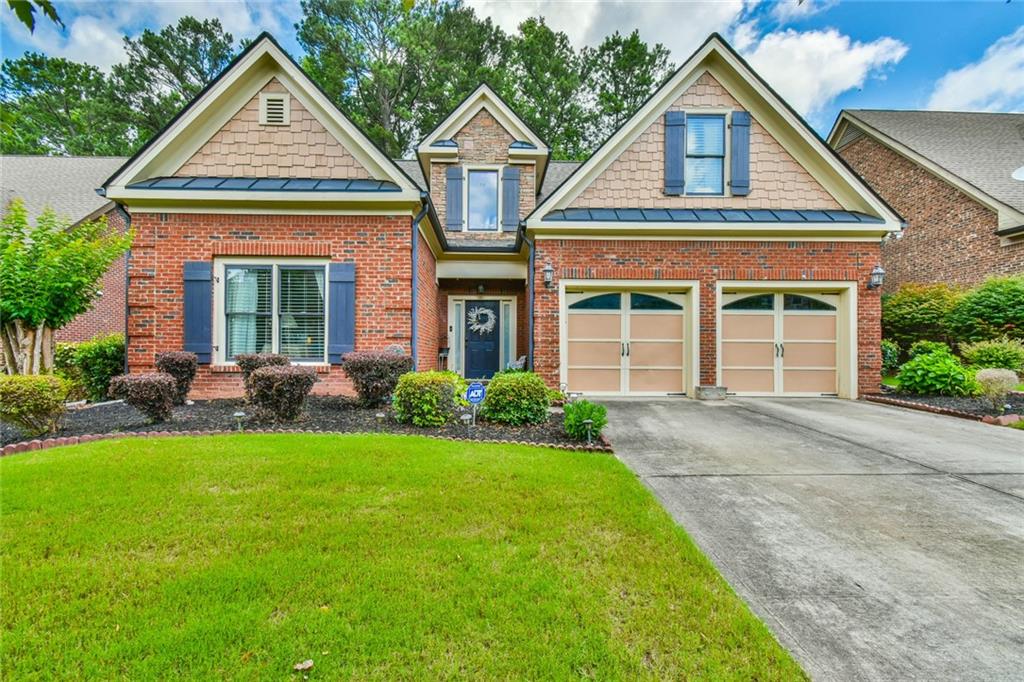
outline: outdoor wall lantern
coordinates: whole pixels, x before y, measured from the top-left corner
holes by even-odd
[[[547,262],[542,270],[543,274],[543,280],[546,288],[550,288],[553,283],[554,269],[550,262]]]
[[[867,286],[868,289],[876,289],[881,287],[884,281],[885,271],[880,265],[876,265],[871,272]]]

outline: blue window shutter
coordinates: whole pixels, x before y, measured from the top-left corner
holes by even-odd
[[[750,113],[743,111],[732,112],[730,150],[731,154],[730,171],[730,185],[732,194],[738,196],[747,196],[750,190]]]
[[[330,364],[339,364],[343,354],[354,351],[355,323],[355,263],[331,262],[328,268],[328,303],[329,307],[328,324],[328,360]]]
[[[503,169],[502,178],[502,217],[501,222],[503,231],[517,231],[519,220],[520,178],[520,168],[513,166],[507,166]]]
[[[450,231],[462,231],[463,223],[463,168],[459,166],[449,166],[446,171],[446,213],[445,228]]]
[[[685,138],[686,114],[680,111],[667,111],[665,115],[665,170],[665,179],[664,194],[669,195],[682,195],[684,191]]]
[[[212,351],[212,315],[213,293],[212,262],[206,261],[184,262],[184,297],[183,306],[184,328],[184,351],[197,354],[199,364],[210,364]]]

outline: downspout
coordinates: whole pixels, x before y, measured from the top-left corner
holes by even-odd
[[[129,293],[131,248],[129,248],[124,255],[124,350],[123,373],[128,375],[129,367],[129,355],[128,351],[129,335],[129,308],[128,301]],[[114,204],[123,216],[125,225],[124,230],[127,234],[131,229],[131,216],[120,202]]]
[[[421,211],[412,219],[411,250],[411,323],[410,350],[413,370],[417,370],[418,320],[418,257],[419,227],[420,223],[429,210],[429,195],[422,191],[421,195],[422,205]]]
[[[523,239],[529,248],[528,273],[528,343],[527,368],[532,372],[534,368],[534,320],[535,298],[534,280],[535,262],[535,248],[534,241],[530,239],[526,236],[525,223],[521,221],[520,228],[522,231]]]

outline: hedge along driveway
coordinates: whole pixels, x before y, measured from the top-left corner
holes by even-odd
[[[533,447],[452,443],[402,436],[239,435],[217,437],[111,441],[16,455],[0,460],[4,562],[2,655],[8,677],[250,678],[286,676],[295,662],[313,659],[312,678],[476,677],[489,678],[801,678],[801,670],[625,467],[609,455],[563,452]]]

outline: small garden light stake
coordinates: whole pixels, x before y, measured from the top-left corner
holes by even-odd
[[[587,432],[587,440],[588,446],[592,445],[592,433],[593,419],[587,419],[582,422],[586,428]]]
[[[384,429],[383,428],[386,415],[384,412],[377,412],[375,415],[376,422],[378,426],[378,430]]]
[[[243,427],[242,423],[246,415],[244,411],[236,411],[233,415],[236,421],[237,431],[242,431]]]

